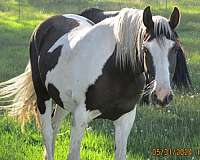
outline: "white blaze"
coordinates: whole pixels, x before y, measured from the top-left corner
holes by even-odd
[[[152,56],[155,69],[155,78],[157,86],[156,87],[156,94],[158,99],[162,101],[166,96],[170,94],[171,90],[170,82],[169,65],[168,56],[169,50],[173,47],[174,43],[172,40],[169,40],[165,37],[164,36],[162,40],[153,39],[152,41],[151,41],[144,44],[147,49],[148,49]]]

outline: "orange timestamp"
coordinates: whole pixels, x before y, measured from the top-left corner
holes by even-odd
[[[193,152],[192,148],[153,148],[152,151],[152,155],[155,156],[192,156]]]

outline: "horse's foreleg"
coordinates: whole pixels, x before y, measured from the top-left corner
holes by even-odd
[[[45,108],[45,112],[41,114],[40,113],[41,127],[42,133],[44,141],[46,151],[45,154],[45,159],[48,160],[52,160],[54,159],[54,155],[53,151],[54,152],[52,147],[53,145],[53,132],[51,120],[52,108],[52,103],[51,105],[52,101],[50,100],[46,100],[48,101],[43,102],[45,101],[38,101],[38,105],[39,107],[43,107]]]
[[[126,158],[126,152],[128,136],[129,136],[133,123],[135,119],[136,111],[136,107],[131,111],[123,115],[118,119],[115,122],[114,120],[115,130],[115,160],[125,160]]]
[[[62,120],[66,117],[69,112],[61,107],[57,105],[56,108],[54,116],[52,118],[53,136],[53,151],[54,149],[55,143],[57,134],[59,131],[61,124]]]
[[[80,160],[80,150],[81,140],[83,136],[84,132],[84,130],[87,126],[88,115],[86,109],[84,102],[77,107],[73,113],[73,119],[71,131],[70,144],[70,149],[69,153],[68,160]]]

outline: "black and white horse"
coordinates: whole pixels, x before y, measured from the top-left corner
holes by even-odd
[[[176,47],[171,51],[173,52],[177,52],[173,54],[177,55],[170,61],[173,61],[173,63],[171,63],[170,74],[170,80],[171,84],[173,87],[177,87],[178,89],[187,88],[191,87],[192,85],[190,77],[187,66],[185,54],[182,47],[181,46],[178,34],[174,31],[175,32],[175,36],[177,43]],[[89,8],[78,14],[89,19],[96,24],[107,18],[113,17],[118,15],[119,13],[119,11],[104,11],[100,9],[96,8]],[[149,104],[151,101],[151,96],[148,94],[151,92],[146,91],[146,93],[142,96],[141,100],[140,100],[142,104],[144,103]],[[152,80],[155,77],[151,77],[149,73],[147,72],[145,73],[146,81],[146,89],[149,90],[148,85]]]
[[[113,121],[115,128],[115,160],[126,160],[126,152],[127,140],[135,118],[136,112],[136,106],[143,92],[145,84],[145,78],[144,73],[148,73],[155,78],[155,83],[152,93],[154,102],[162,106],[169,104],[172,99],[172,90],[170,84],[170,68],[176,55],[173,51],[177,44],[175,29],[178,25],[180,16],[178,8],[175,7],[169,20],[160,16],[152,16],[149,6],[143,10],[125,8],[121,10],[117,16],[106,19],[95,25],[89,20],[81,16],[70,14],[51,17],[42,23],[37,27],[32,35],[30,42],[30,62],[23,74],[8,81],[0,84],[0,97],[7,97],[15,95],[12,105],[7,106],[8,109],[12,109],[15,115],[26,106],[37,105],[40,113],[41,127],[43,137],[46,150],[45,158],[49,160],[54,159],[54,146],[57,133],[64,117],[71,112],[73,116],[73,121],[71,131],[69,158],[71,160],[80,160],[80,145],[84,130],[89,122],[96,118],[105,118]],[[58,105],[52,119],[52,99]]]

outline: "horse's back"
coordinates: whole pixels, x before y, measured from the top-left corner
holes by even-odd
[[[36,54],[36,60],[32,59],[30,60],[33,61],[37,61],[41,72],[41,77],[44,82],[45,80],[45,76],[47,71],[55,67],[55,66],[58,62],[61,52],[65,44],[67,44],[68,39],[68,34],[73,30],[77,28],[81,29],[85,27],[85,25],[91,26],[92,25],[87,22],[82,23],[83,21],[84,20],[80,21],[78,16],[74,16],[74,18],[71,14],[69,17],[66,15],[57,15],[59,16],[54,16],[41,23],[36,29],[32,36],[30,43],[33,43],[35,48],[36,53],[29,53],[32,54]]]
[[[88,9],[87,9],[80,13],[80,15],[89,19],[95,23],[95,24],[100,22],[107,18],[113,17],[117,15],[118,15],[119,11],[112,11],[104,12],[103,10],[96,8],[90,8]]]
[[[80,16],[73,15],[67,16],[69,15],[58,15],[49,18],[43,22],[37,27],[32,35],[30,42],[30,59],[32,72],[32,76],[34,87],[38,96],[39,97],[43,97],[43,99],[47,99],[50,97],[54,97],[56,96],[51,94],[53,93],[57,93],[58,92],[54,86],[50,84],[49,86],[45,86],[45,84],[47,72],[55,68],[55,66],[60,62],[58,62],[60,58],[63,47],[67,52],[66,47],[68,44],[68,51],[69,49],[68,41],[69,37],[68,38],[69,34],[74,30],[80,30],[87,27],[88,28],[92,26],[92,24],[85,18],[80,17]],[[57,99],[58,104],[62,105],[61,101],[57,96],[58,101]],[[77,34],[73,35],[75,37],[76,35]]]

